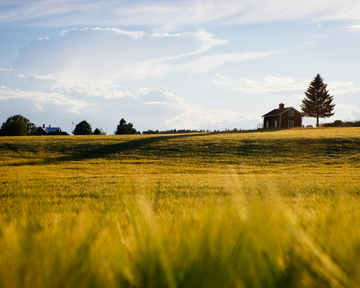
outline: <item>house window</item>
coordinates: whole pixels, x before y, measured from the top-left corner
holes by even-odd
[[[277,128],[277,120],[275,120],[274,127]]]
[[[294,116],[294,112],[295,111],[291,110],[288,112],[288,116],[293,117]]]
[[[266,121],[266,129],[270,128],[269,127],[269,121]]]
[[[293,128],[294,126],[294,121],[288,121],[288,128]]]

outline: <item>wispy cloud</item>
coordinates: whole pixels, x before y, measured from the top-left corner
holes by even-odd
[[[214,80],[213,83],[219,85],[225,85],[228,83],[226,81],[220,80]]]
[[[214,77],[216,78],[218,79],[216,79],[212,82],[210,83],[213,83],[217,85],[225,85],[228,83],[224,80],[228,77],[227,76],[218,74],[215,74]]]
[[[215,69],[225,64],[225,63],[238,62],[254,59],[268,57],[281,52],[249,52],[247,53],[233,53],[219,54],[200,57],[192,62],[179,65],[173,68],[175,69],[173,70],[181,72],[184,71],[188,71],[193,74],[198,74],[207,72]]]
[[[261,94],[268,94],[289,91],[305,91],[309,84],[311,80],[305,80],[288,77],[278,77],[268,76],[262,81],[257,81],[249,79],[243,79],[243,82],[247,85],[244,87],[238,87],[232,88],[232,90],[241,92]]]
[[[341,82],[337,81],[335,82],[329,82],[327,87],[330,92],[331,95],[342,95],[350,93],[354,93],[360,91],[360,88],[356,88],[352,82]]]
[[[23,78],[28,78],[28,76],[26,75],[20,74],[15,75],[16,77]]]
[[[97,27],[93,28],[87,28],[89,27],[79,30],[82,31],[90,30],[93,31],[108,31],[112,32],[116,34],[123,35],[127,35],[133,38],[139,39],[140,38],[146,34],[142,31],[128,31],[118,28],[108,28],[110,27],[104,28]]]
[[[244,87],[235,87],[231,90],[235,91],[248,93],[263,94],[271,94],[288,93],[293,96],[300,98],[304,97],[304,93],[298,94],[293,94],[300,91],[305,92],[309,85],[312,80],[306,79],[300,79],[289,77],[281,77],[267,76],[261,81],[257,81],[249,79],[243,79]],[[356,88],[352,82],[329,82],[327,88],[331,95],[341,95],[355,92],[360,91],[360,88]]]
[[[55,75],[51,74],[47,74],[49,75],[36,75],[32,76],[36,79],[45,80],[52,80],[56,79]]]
[[[319,0],[315,1],[309,0],[296,0],[292,1],[282,0],[267,1],[263,0],[221,0],[205,0],[193,1],[189,0],[179,1],[124,1],[108,0],[104,1],[96,0],[68,0],[64,1],[46,0],[28,1],[2,1],[0,11],[0,22],[27,21],[39,25],[55,26],[76,25],[109,25],[113,26],[124,25],[156,25],[173,29],[174,25],[193,25],[216,22],[225,25],[233,24],[276,21],[300,19],[306,19],[314,21],[349,19],[359,19],[360,3],[356,0]]]
[[[45,36],[46,37],[41,37],[37,39],[41,41],[44,40],[49,40],[49,37]]]
[[[353,30],[360,31],[360,23],[359,25],[355,25],[346,27],[348,29]]]
[[[0,68],[0,71],[11,71],[14,69],[10,68],[8,69],[4,68]]]
[[[78,29],[76,28],[72,28],[68,30],[64,30],[60,31],[59,36],[65,36],[66,34],[67,33],[71,31],[75,31]]]
[[[205,56],[200,56],[215,46],[228,44],[228,40],[217,38],[203,29],[195,32],[173,33],[155,33],[147,34],[142,31],[127,31],[115,28],[86,28],[79,30],[71,29],[72,33],[65,37],[61,37],[56,41],[41,45],[37,44],[36,49],[31,46],[24,47],[20,58],[14,62],[15,68],[20,72],[17,77],[30,77],[43,80],[57,80],[52,85],[59,87],[86,86],[85,82],[97,79],[108,84],[116,79],[129,78],[136,80],[163,77],[171,73],[182,73],[199,74],[214,70],[226,63],[243,61],[256,58],[267,57],[278,52],[259,52],[216,54]],[[20,74],[22,71],[35,71],[31,75]],[[63,31],[59,34],[66,35],[70,30]],[[83,44],[87,43],[85,50]]]

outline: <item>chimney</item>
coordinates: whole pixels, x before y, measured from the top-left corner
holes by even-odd
[[[285,104],[281,103],[279,105],[279,110],[283,110],[284,109],[284,105]]]
[[[43,124],[43,127],[41,128],[46,129],[46,124]]]

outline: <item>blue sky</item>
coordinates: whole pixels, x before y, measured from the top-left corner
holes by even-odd
[[[287,0],[157,1],[31,0],[0,0],[0,123],[4,122],[11,115],[22,114],[38,126],[44,124],[58,126],[70,133],[73,124],[86,119],[94,128],[101,128],[112,134],[121,118],[133,123],[136,130],[159,129],[252,129],[262,122],[262,115],[275,108],[282,102],[299,110],[306,89],[313,78],[320,73],[334,98],[336,116],[319,121],[326,122],[338,119],[350,121],[360,120],[360,80],[359,76],[360,26],[360,2],[356,0]],[[304,124],[315,124],[314,118],[304,118]]]

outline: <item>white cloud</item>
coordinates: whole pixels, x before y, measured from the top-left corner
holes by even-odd
[[[12,71],[14,69],[10,68],[11,69],[0,68],[0,71]]]
[[[57,92],[69,94],[76,93],[88,97],[98,97],[106,99],[118,99],[126,97],[131,97],[135,98],[143,92],[136,93],[134,94],[128,91],[121,91],[122,87],[118,86],[119,85],[105,83],[97,80],[92,81],[88,80],[81,86],[65,86],[61,88],[56,88]]]
[[[14,76],[17,76],[15,77],[23,78],[27,78],[28,76],[22,74],[18,74]]]
[[[21,99],[26,99],[30,100],[39,107],[41,107],[46,104],[50,103],[59,106],[63,107],[67,112],[74,113],[78,113],[85,108],[94,104],[84,102],[67,96],[56,92],[49,92],[49,93],[37,91],[29,91],[18,89],[6,89],[6,90],[1,87],[0,92],[0,100]]]
[[[89,30],[94,31],[109,31],[119,35],[127,35],[133,38],[138,39],[142,37],[145,33],[142,31],[128,31],[117,28],[112,28],[106,27],[108,28],[102,28],[97,27],[93,28],[84,28],[79,31],[83,31]]]
[[[196,32],[174,33],[157,33],[147,34],[141,31],[127,31],[115,28],[86,28],[79,31],[75,30],[66,37],[62,37],[56,41],[43,44],[39,43],[24,47],[19,59],[14,62],[14,67],[18,71],[34,71],[28,75],[37,79],[48,80],[57,80],[48,88],[77,86],[85,87],[86,82],[96,79],[106,84],[111,84],[116,79],[130,78],[135,80],[164,77],[170,73],[183,73],[198,74],[213,70],[227,63],[270,56],[275,52],[259,52],[218,54],[198,57],[196,55],[205,53],[214,46],[227,44],[229,40],[219,39],[204,30],[200,30]],[[65,35],[64,29],[60,34]]]
[[[68,30],[62,30],[59,34],[59,36],[65,36],[66,34],[67,33],[71,31],[75,31],[78,29],[76,28],[72,28]]]
[[[49,37],[45,36],[46,37],[41,37],[37,39],[41,41],[44,40],[49,40]]]
[[[346,27],[348,29],[352,30],[356,30],[356,31],[360,30],[360,23],[359,25],[355,25]]]
[[[262,0],[202,0],[194,1],[190,0],[176,1],[125,1],[109,0],[105,1],[95,0],[90,1],[78,0],[57,1],[49,0],[35,0],[31,1],[23,1],[1,2],[0,22],[28,21],[37,25],[57,26],[74,25],[98,25],[110,25],[114,26],[125,25],[157,25],[164,28],[168,27],[172,29],[178,25],[195,25],[215,22],[226,25],[232,24],[304,19],[315,21],[346,19],[359,19],[360,9],[360,3],[356,0],[319,0],[315,1],[309,0],[276,0],[272,1]]]
[[[219,74],[216,74],[213,76],[221,80],[225,80],[227,77],[227,76]]]
[[[169,129],[176,127],[179,129],[199,129],[213,125],[220,125],[225,123],[229,124],[236,123],[239,125],[243,122],[243,126],[248,125],[248,121],[254,122],[256,125],[257,121],[256,118],[242,115],[230,111],[222,110],[205,110],[186,102],[183,98],[176,96],[165,88],[159,88],[154,90],[164,95],[167,101],[162,101],[152,102],[154,105],[167,106],[163,109],[169,109],[169,105],[173,107],[175,113],[169,114],[169,118],[164,121]]]
[[[247,79],[242,79],[247,86],[248,87],[240,87],[232,88],[232,90],[241,92],[261,94],[269,94],[281,92],[300,91],[305,91],[312,80],[305,80],[288,77],[278,77],[268,76],[262,81],[258,81]]]
[[[32,76],[36,79],[45,80],[54,80],[55,78],[56,77],[52,74],[47,74],[49,75],[36,75]]]
[[[219,85],[223,85],[227,84],[227,82],[222,80],[218,81],[220,80],[214,80],[213,83]]]
[[[163,102],[159,101],[154,101],[152,102],[145,102],[146,105],[174,105],[174,103]]]
[[[52,117],[50,120],[60,116],[67,119],[73,115],[86,115],[92,110],[90,119],[97,122],[101,119],[108,118],[112,121],[118,117],[119,111],[125,119],[136,119],[136,129],[158,129],[163,130],[176,128],[177,129],[201,129],[218,127],[219,129],[230,128],[248,128],[257,123],[258,119],[230,111],[217,109],[212,109],[206,110],[190,103],[183,98],[175,95],[163,87],[155,88],[139,88],[132,91],[125,91],[120,87],[115,85],[111,85],[105,88],[101,83],[90,83],[90,87],[74,87],[61,89],[57,89],[45,92],[35,91],[30,91],[19,89],[9,89],[2,85],[0,91],[0,101],[7,104],[0,104],[0,113],[7,106],[13,106],[16,104],[18,111],[27,111],[31,109],[30,105],[39,113],[43,113]],[[48,120],[38,120],[42,119],[41,115],[37,115],[38,121],[50,121]],[[17,103],[27,103],[25,108]],[[96,89],[96,85],[100,85],[101,89]],[[98,98],[107,98],[106,101]],[[89,102],[89,97],[93,97]],[[81,116],[81,118],[86,118],[86,116]]]
[[[151,35],[152,37],[165,38],[169,37],[184,38],[194,38],[198,40],[201,44],[200,49],[197,51],[181,55],[179,55],[176,57],[164,58],[167,60],[190,55],[202,53],[210,49],[211,47],[219,45],[224,45],[228,43],[230,41],[221,39],[216,39],[213,35],[209,33],[204,30],[200,30],[194,33],[192,32],[178,33],[173,34],[167,33],[159,33],[155,32]]]
[[[138,80],[148,78],[160,78],[172,73],[188,73],[195,75],[214,70],[218,68],[226,63],[237,62],[253,59],[267,57],[276,53],[277,52],[251,52],[247,53],[240,53],[218,54],[200,57],[195,60],[188,62],[183,60],[184,64],[168,64],[168,58],[162,58],[134,64],[125,68],[123,73],[117,75],[120,78],[126,77],[131,78]]]
[[[360,112],[360,108],[355,105],[351,105],[343,104],[339,103],[341,104],[336,104],[336,108],[340,108],[352,111],[355,111]]]
[[[329,82],[327,88],[329,91],[331,95],[341,95],[349,93],[353,93],[359,91],[360,91],[360,88],[356,88],[352,82],[340,82],[336,81],[338,82]]]
[[[220,54],[205,56],[197,59],[192,62],[187,63],[178,65],[179,66],[174,67],[174,71],[179,72],[188,71],[193,74],[198,74],[207,72],[215,69],[225,64],[225,63],[238,62],[253,59],[267,57],[280,52],[249,52],[247,53],[234,53]]]
[[[340,104],[336,104],[335,109],[337,109],[338,108],[349,111],[347,113],[347,120],[353,121],[355,120],[359,121],[360,117],[360,109],[358,106],[354,105],[343,104],[339,103]],[[335,116],[334,118],[336,118]],[[343,118],[344,120],[344,117]]]
[[[280,77],[266,76],[263,81],[258,81],[247,79],[242,79],[246,86],[244,87],[235,87],[231,89],[235,91],[247,93],[263,94],[267,94],[278,95],[282,97],[297,98],[304,98],[304,93],[312,80],[299,79],[288,77]],[[327,88],[331,96],[332,95],[341,95],[353,93],[360,91],[360,88],[356,88],[352,82],[329,82]]]

